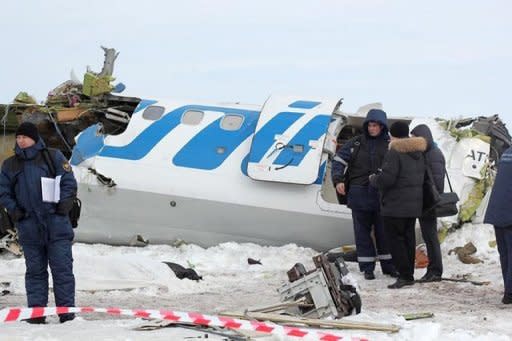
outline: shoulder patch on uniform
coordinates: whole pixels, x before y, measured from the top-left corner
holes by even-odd
[[[70,165],[69,162],[65,161],[66,162],[63,162],[62,166],[64,170],[64,171],[68,172],[72,172],[70,171],[72,170]]]

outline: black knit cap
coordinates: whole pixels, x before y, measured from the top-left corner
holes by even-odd
[[[19,126],[16,131],[16,136],[21,135],[23,135],[29,137],[36,142],[38,142],[40,136],[37,128],[33,123],[29,122],[24,122],[19,125]]]
[[[409,126],[405,122],[399,121],[397,121],[392,124],[390,128],[390,135],[396,138],[404,138],[409,137]]]

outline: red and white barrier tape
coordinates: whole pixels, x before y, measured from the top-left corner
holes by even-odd
[[[254,331],[269,334],[284,336],[292,336],[311,340],[334,341],[342,340],[361,341],[368,341],[367,338],[356,337],[302,328],[283,326],[272,323],[256,321],[251,321],[226,317],[189,312],[182,312],[166,310],[145,310],[110,308],[78,307],[36,307],[32,308],[7,308],[0,310],[0,323],[14,322],[32,318],[68,313],[106,313],[112,315],[119,315],[136,317],[141,318],[165,320],[183,323],[215,327],[221,327],[235,330]]]

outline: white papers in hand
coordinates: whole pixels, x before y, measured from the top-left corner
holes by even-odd
[[[59,203],[60,197],[60,186],[61,176],[57,176],[56,178],[52,178],[42,177],[41,180],[42,198],[43,202]]]

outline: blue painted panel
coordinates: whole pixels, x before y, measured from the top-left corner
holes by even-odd
[[[73,150],[72,156],[70,162],[73,165],[77,165],[83,161],[89,158],[98,154],[98,153],[104,145],[104,135],[97,135],[98,124],[94,124],[96,125],[91,126],[86,129],[81,133]]]
[[[149,106],[153,105],[154,104],[158,102],[155,100],[151,100],[143,99],[138,105],[134,111],[134,113],[136,113],[143,110]]]
[[[208,106],[196,105],[187,105],[176,109],[166,114],[152,124],[144,130],[128,144],[124,146],[105,146],[99,155],[106,157],[118,158],[132,160],[139,160],[145,156],[169,133],[180,124],[182,114],[186,111],[190,110],[207,111],[211,111],[227,113],[240,114],[244,113],[251,114],[257,117],[260,112],[247,110]]]
[[[312,109],[322,103],[320,102],[310,101],[298,100],[300,101],[296,101],[290,104],[289,105],[290,108],[310,109]]]
[[[124,146],[105,146],[100,155],[106,157],[134,160],[138,160],[147,155],[154,146],[159,142],[180,123],[182,114],[188,107],[184,106],[162,116],[162,118],[152,124],[144,130],[128,144]]]
[[[318,175],[317,180],[313,183],[316,184],[322,184],[322,182],[324,175],[326,167],[326,161],[324,161],[321,166],[320,166]]]
[[[237,131],[228,131],[221,128],[220,124],[222,117],[216,120],[194,137],[177,153],[173,159],[173,164],[177,166],[201,169],[210,170],[219,167],[239,145],[249,137],[255,131],[257,121],[259,116],[259,112],[238,110],[236,111],[230,110],[225,113],[242,115],[244,119],[242,126]],[[222,152],[218,151],[222,148]]]
[[[247,170],[248,166],[248,162],[249,156],[251,154],[247,154],[242,161],[241,165],[241,169],[242,173],[246,176],[248,176],[248,172]]]
[[[287,144],[291,146],[296,145],[303,145],[303,152],[295,152],[290,148],[285,148],[281,150],[278,157],[274,160],[273,164],[280,165],[298,166],[302,161],[311,148],[309,145],[309,140],[318,140],[326,131],[331,117],[327,115],[317,115],[310,120]],[[323,146],[319,146],[320,149]]]
[[[274,143],[276,134],[282,134],[295,122],[304,115],[303,113],[285,112],[281,112],[268,121],[256,134],[253,139],[251,149],[249,156],[249,162],[260,162],[264,155]]]

